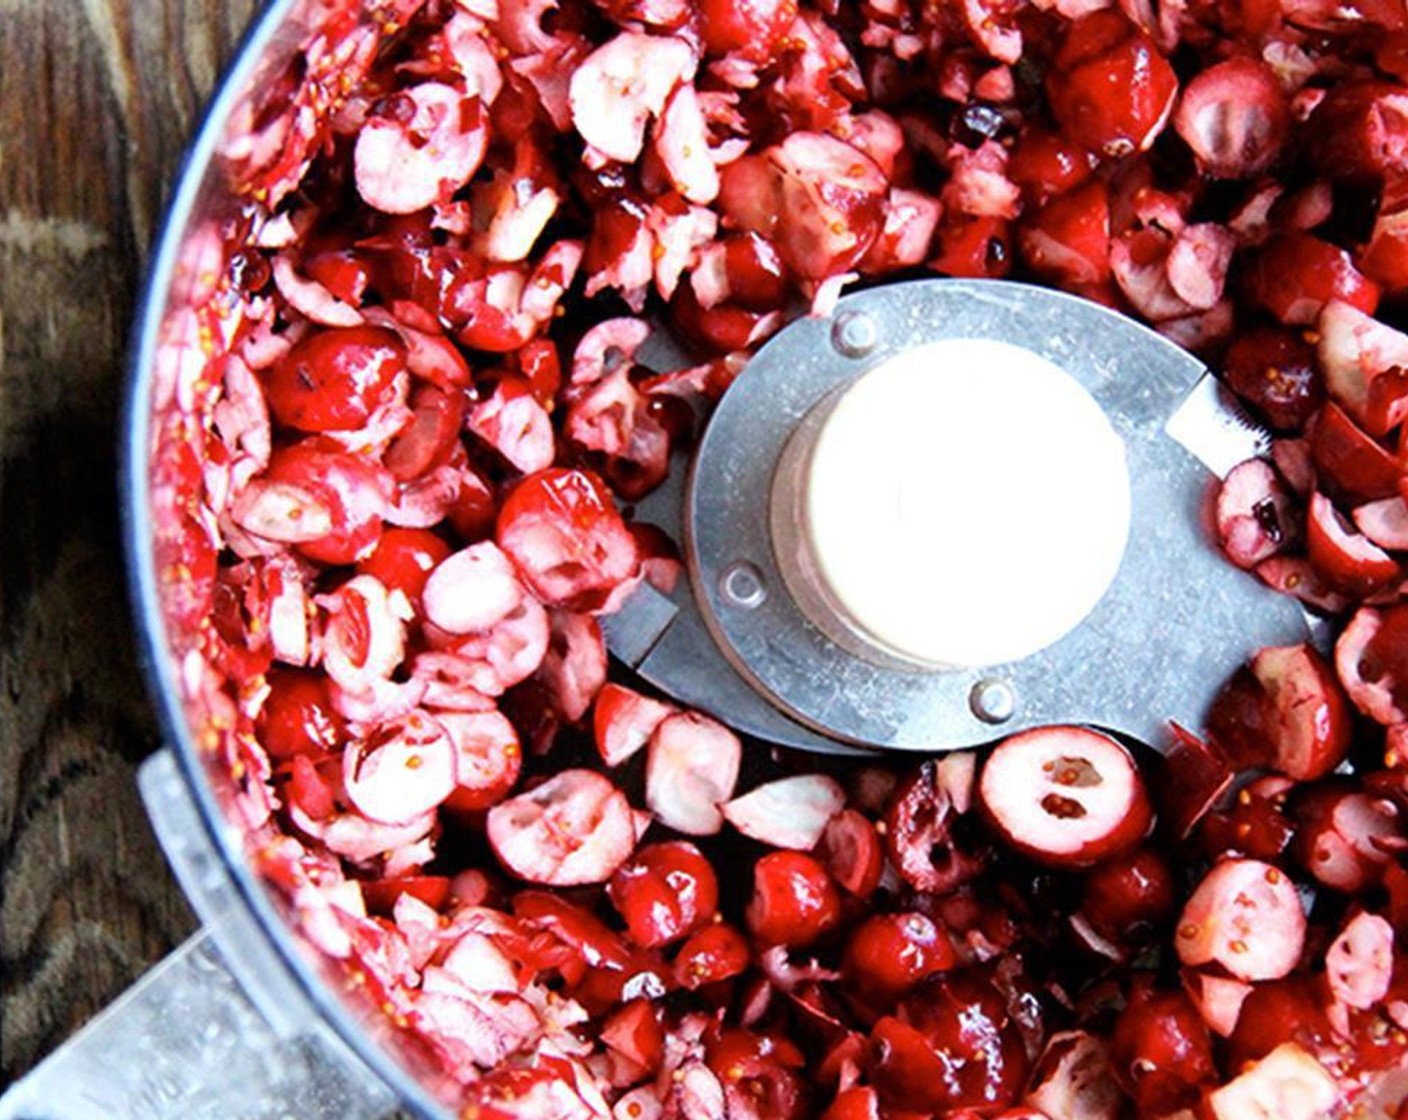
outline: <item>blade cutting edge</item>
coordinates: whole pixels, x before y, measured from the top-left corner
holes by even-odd
[[[1265,455],[1270,451],[1272,440],[1270,433],[1250,417],[1231,393],[1210,373],[1205,373],[1165,424],[1165,432],[1219,478],[1224,478],[1238,464],[1248,459]]]

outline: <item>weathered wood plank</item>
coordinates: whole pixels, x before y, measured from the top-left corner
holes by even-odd
[[[200,108],[255,6],[254,0],[0,0],[0,1084],[19,1074],[80,1025],[188,931],[191,919],[150,834],[133,785],[133,768],[158,742],[154,721],[134,663],[119,550],[115,463],[123,355],[141,265],[177,160]]]

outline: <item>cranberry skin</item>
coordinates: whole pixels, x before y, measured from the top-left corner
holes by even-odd
[[[750,232],[724,238],[724,263],[731,299],[748,311],[762,313],[781,309],[787,295],[789,286],[788,278],[776,249],[771,243],[756,233]]]
[[[318,672],[275,666],[268,672],[269,693],[257,719],[256,728],[261,743],[273,761],[285,761],[299,755],[321,756],[339,750],[345,741],[346,731],[342,718],[332,705],[326,677]]]
[[[1264,309],[1286,326],[1307,326],[1313,324],[1326,303],[1338,299],[1372,316],[1381,296],[1378,287],[1356,269],[1348,252],[1308,233],[1293,230],[1275,235],[1248,262],[1243,275],[1245,296],[1251,303]]]
[[[1324,176],[1376,184],[1408,172],[1408,100],[1401,86],[1381,81],[1351,81],[1338,84],[1328,91],[1307,120],[1302,130],[1307,153],[1316,170]]]
[[[1223,371],[1226,382],[1257,414],[1276,430],[1293,432],[1302,430],[1324,401],[1326,389],[1315,365],[1315,349],[1302,333],[1278,327],[1254,327],[1239,333],[1224,357]]]
[[[755,866],[753,895],[746,912],[748,927],[762,943],[799,947],[811,944],[837,925],[841,916],[840,895],[833,880],[819,862],[807,855],[789,850],[765,855]]]
[[[699,28],[707,53],[716,57],[737,50],[754,59],[763,60],[774,54],[798,13],[797,0],[703,0],[698,4]]]
[[[1178,902],[1178,888],[1173,870],[1167,858],[1156,848],[1145,846],[1100,864],[1086,873],[1083,884],[1081,910],[1097,933],[1111,941],[1122,944],[1147,942],[1176,911]]]
[[[1051,108],[1063,132],[1077,144],[1113,157],[1148,149],[1169,119],[1178,86],[1175,74],[1150,37],[1114,9],[1107,9],[1086,14],[1070,25],[1045,80]]]
[[[929,761],[921,765],[896,789],[886,813],[884,839],[891,862],[902,878],[917,890],[943,894],[976,876],[982,870],[983,860],[960,845],[952,833],[958,816],[948,794],[939,781],[936,763]]]
[[[1135,1100],[1141,1115],[1160,1116],[1197,1105],[1201,1086],[1217,1081],[1210,1034],[1190,999],[1181,990],[1157,991],[1147,986],[1135,989],[1128,1004],[1115,1023],[1110,1039],[1112,1067],[1116,1077]]]
[[[1003,278],[1010,272],[1013,255],[1011,223],[1004,219],[987,216],[972,217],[959,215],[945,217],[936,234],[937,254],[929,263],[929,267],[944,275],[962,278]]]
[[[873,915],[853,931],[844,951],[841,968],[843,980],[866,1002],[878,1005],[887,1004],[929,975],[952,968],[958,959],[947,933],[925,914],[911,912]]]
[[[607,887],[611,901],[626,922],[629,935],[636,944],[644,948],[659,947],[685,936],[713,917],[717,911],[718,887],[712,866],[692,843],[680,841],[644,846],[614,874]]]
[[[358,574],[372,575],[390,590],[400,590],[417,612],[421,611],[421,596],[430,574],[453,551],[445,541],[430,530],[413,528],[392,527],[384,531],[375,548],[356,565]]]
[[[800,1120],[809,1113],[807,1085],[798,1072],[806,1064],[803,1055],[794,1045],[786,1040],[737,1028],[729,1028],[706,1040],[706,1063],[718,1078],[724,1090],[728,1115],[754,1115],[779,1120]]]
[[[1040,127],[1025,126],[1014,147],[1007,166],[1008,177],[1021,189],[1029,210],[1038,208],[1089,179],[1099,161],[1096,155],[1060,134]]]
[[[902,1000],[899,1014],[917,1030],[938,1057],[944,1072],[935,1088],[940,1098],[938,1109],[970,1108],[987,1110],[1002,1108],[1015,1103],[1026,1079],[1028,1060],[1020,1029],[1012,1019],[1004,998],[982,969],[967,969],[935,976]]]
[[[406,351],[395,334],[385,329],[361,326],[318,331],[297,342],[269,372],[266,388],[271,415],[280,425],[310,433],[361,429],[389,392],[395,379],[406,367]]]
[[[1242,788],[1229,808],[1210,814],[1202,823],[1199,833],[1199,843],[1208,858],[1215,861],[1225,855],[1238,855],[1271,862],[1276,860],[1285,852],[1295,833],[1295,826],[1285,812],[1287,797],[1294,784],[1290,779],[1277,775],[1267,775]]]
[[[727,923],[719,922],[705,927],[689,937],[682,946],[673,963],[674,978],[681,987],[691,990],[740,975],[750,965],[751,955],[746,938],[735,928]]]
[[[1279,980],[1257,984],[1243,1002],[1235,1028],[1229,1040],[1228,1060],[1231,1070],[1261,1058],[1283,1043],[1294,1042],[1314,1053],[1332,1045],[1335,1037],[1325,1011],[1329,1001],[1323,977],[1298,973]]]

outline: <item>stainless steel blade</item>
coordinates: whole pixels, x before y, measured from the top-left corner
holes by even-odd
[[[1165,424],[1164,431],[1219,478],[1224,478],[1239,463],[1268,453],[1271,446],[1271,434],[1250,417],[1235,396],[1211,373],[1205,373]]]

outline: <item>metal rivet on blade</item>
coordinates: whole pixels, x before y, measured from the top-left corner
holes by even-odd
[[[975,684],[970,694],[970,706],[974,714],[985,722],[996,724],[1009,720],[1016,713],[1016,696],[1009,683],[1000,679],[985,679]]]
[[[832,330],[832,343],[839,352],[851,358],[860,358],[871,352],[878,342],[878,332],[874,320],[864,313],[856,312],[844,312],[836,317]]]
[[[767,588],[762,574],[756,566],[746,561],[737,561],[727,567],[721,575],[720,584],[722,594],[726,602],[730,605],[747,609],[756,608],[764,602],[767,596]]]

